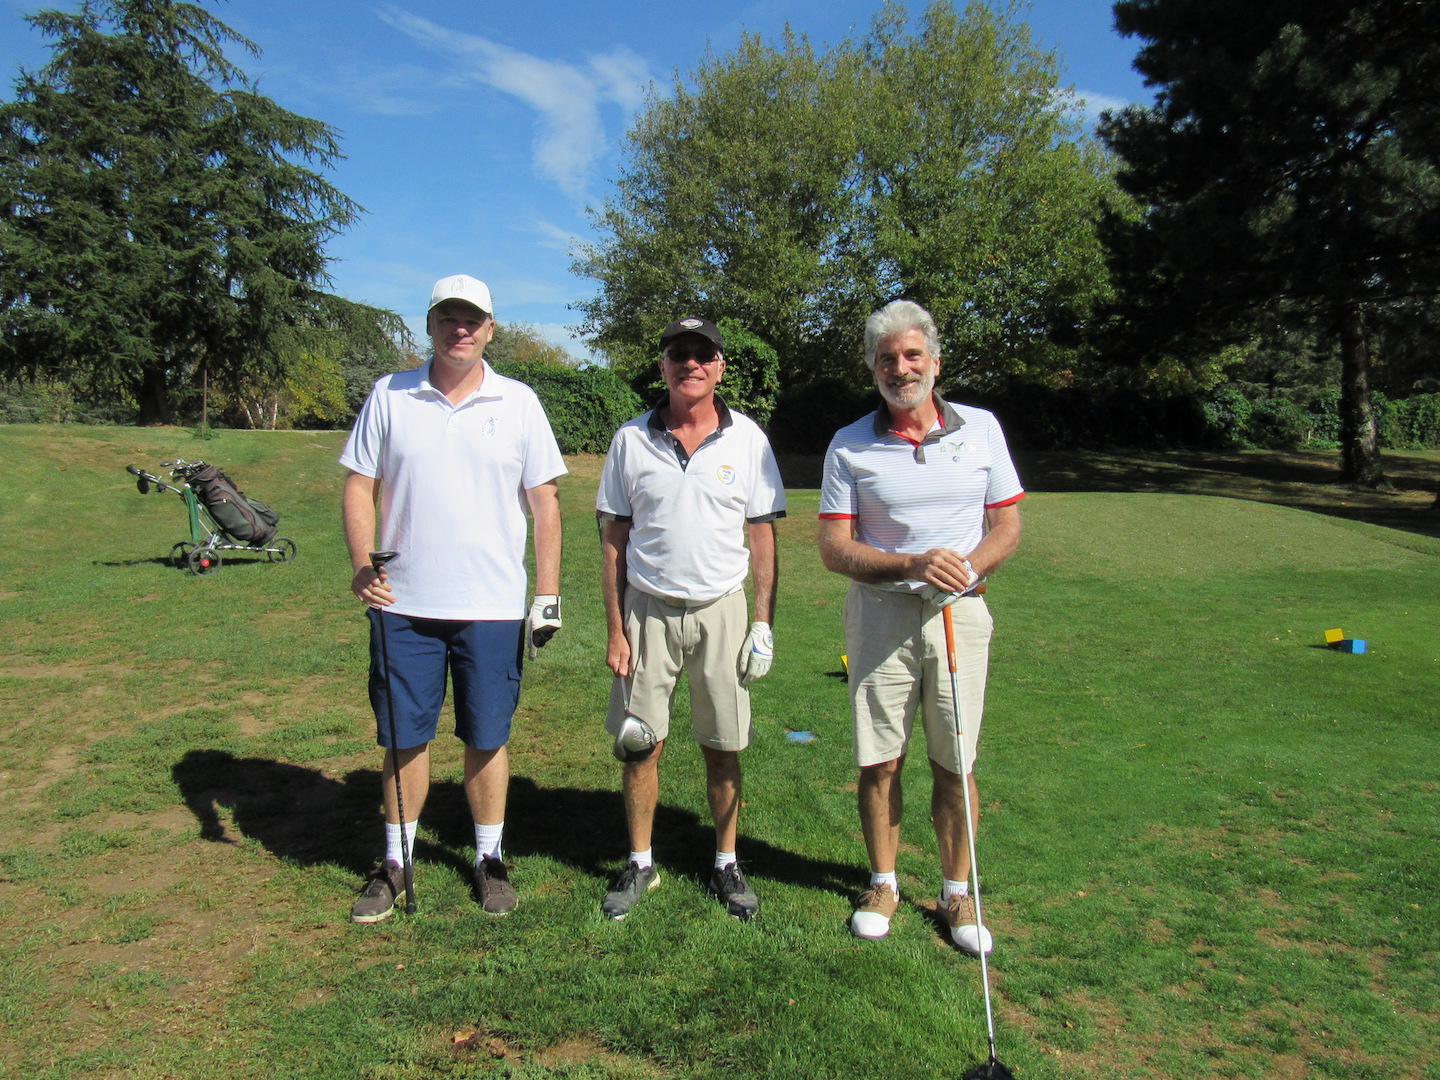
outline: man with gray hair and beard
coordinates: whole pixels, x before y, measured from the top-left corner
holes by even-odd
[[[866,939],[886,936],[900,901],[896,868],[903,800],[901,776],[917,709],[921,712],[933,779],[931,811],[943,871],[938,910],[958,948],[975,955],[992,950],[991,934],[980,925],[967,881],[971,870],[964,783],[978,824],[978,794],[973,773],[983,703],[992,621],[984,600],[982,582],[1016,550],[1022,529],[1018,503],[1024,495],[996,417],[986,411],[946,401],[934,392],[942,361],[935,323],[924,307],[899,299],[869,317],[865,330],[865,356],[884,402],[877,411],[836,432],[825,457],[820,508],[819,552],[827,569],[851,578],[844,614],[860,818],[871,869],[870,885],[861,893],[850,922],[853,933]],[[943,616],[949,605],[955,627],[958,701],[951,699]],[[963,758],[956,734],[958,718],[965,741]]]

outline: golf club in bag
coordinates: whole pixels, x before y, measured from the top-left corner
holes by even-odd
[[[971,768],[966,752],[960,708],[955,644],[951,606],[945,605],[942,612],[953,708],[955,713],[955,736],[961,765],[965,820],[970,861],[972,897],[974,901],[988,1038],[989,1060],[974,1067],[965,1074],[964,1080],[1014,1080],[1013,1073],[997,1059],[994,1017],[984,942],[985,932],[980,893],[974,822],[969,779]]]
[[[396,791],[396,805],[401,827],[402,867],[406,896],[405,912],[414,915],[416,908],[412,855],[406,831],[406,817],[404,809],[397,731],[395,722],[391,673],[383,609],[377,609],[376,621],[378,625],[382,663],[384,667],[384,677],[390,740],[389,753]],[[378,575],[386,564],[397,557],[399,553],[392,551],[370,552],[370,559],[372,567]]]

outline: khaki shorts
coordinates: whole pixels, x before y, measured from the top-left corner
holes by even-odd
[[[631,646],[631,676],[613,682],[606,727],[612,735],[617,734],[628,704],[629,713],[646,722],[661,740],[668,737],[672,702],[681,670],[688,676],[694,738],[703,745],[717,750],[738,751],[748,747],[752,736],[749,690],[739,684],[738,661],[749,631],[748,608],[743,589],[695,607],[669,602],[632,588],[625,590],[625,630]]]
[[[856,764],[862,767],[888,762],[907,753],[917,708],[922,712],[929,758],[956,775],[962,772],[955,736],[956,729],[941,610],[916,594],[900,593],[853,581],[846,598],[844,616]],[[983,600],[977,596],[960,599],[951,605],[955,637],[960,720],[967,763],[974,768],[982,717],[992,619]]]

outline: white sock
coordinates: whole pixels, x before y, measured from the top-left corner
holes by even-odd
[[[496,824],[487,824],[475,823],[476,850],[475,865],[480,865],[481,859],[487,855],[500,860],[502,852],[502,837],[504,826],[503,822]]]
[[[969,889],[969,881],[944,879],[940,895],[941,902],[945,902],[956,895],[967,896]]]
[[[404,827],[404,835],[405,849],[402,851],[402,828],[399,824],[385,823],[386,845],[385,859],[392,861],[399,865],[404,866],[404,850],[408,850],[413,858],[415,837],[418,824],[418,820],[407,823]]]
[[[899,893],[898,888],[898,879],[897,872],[893,871],[885,873],[872,872],[870,884],[873,888],[882,884],[888,884],[898,897]]]
[[[737,861],[735,852],[721,852],[717,850],[715,857],[715,870],[723,869]]]
[[[630,861],[636,864],[642,869],[651,867],[653,864],[653,848],[648,848],[643,851],[632,851],[630,854]]]

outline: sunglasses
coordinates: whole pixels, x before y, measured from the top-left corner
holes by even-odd
[[[692,359],[701,364],[708,364],[719,359],[719,351],[713,347],[701,346],[682,346],[668,349],[664,357],[674,363],[685,363]]]

